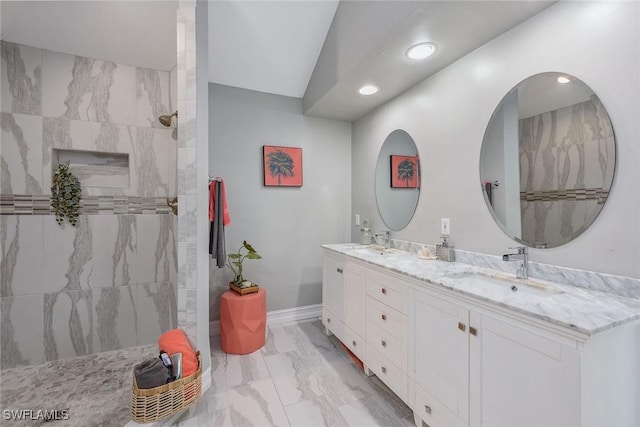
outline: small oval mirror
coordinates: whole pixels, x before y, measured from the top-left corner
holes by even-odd
[[[377,162],[375,178],[376,201],[381,218],[387,227],[393,231],[398,231],[406,227],[412,218],[416,208],[420,192],[420,164],[415,143],[409,134],[403,130],[398,129],[390,133],[384,142],[380,150]]]
[[[486,203],[496,222],[507,235],[525,245],[538,248],[553,248],[570,242],[587,229],[600,212],[610,191],[614,176],[616,152],[613,128],[605,108],[591,89],[577,78],[566,74],[551,72],[534,75],[522,81],[504,97],[492,115],[484,135],[480,158],[480,179]]]

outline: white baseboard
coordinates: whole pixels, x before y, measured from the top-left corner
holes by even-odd
[[[272,311],[267,313],[267,325],[275,325],[289,322],[310,320],[322,317],[322,304],[313,304],[315,305],[310,305],[279,310]],[[219,335],[220,333],[220,326],[219,321],[211,321],[209,330],[210,332],[210,336]]]

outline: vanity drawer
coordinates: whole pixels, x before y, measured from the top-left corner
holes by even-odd
[[[344,329],[344,338],[339,337],[342,343],[363,362],[365,361],[366,349],[366,344],[365,340],[348,327],[345,324]]]
[[[367,346],[367,367],[376,374],[377,377],[382,381],[399,397],[406,403],[408,394],[407,390],[408,384],[407,379],[407,375],[396,366],[378,352],[376,351],[374,347],[369,344]]]
[[[408,305],[406,293],[406,286],[402,283],[398,283],[398,279],[376,272],[370,272],[367,276],[367,294],[381,302],[399,311],[404,314],[407,314],[408,310]]]
[[[401,340],[406,335],[407,327],[407,317],[396,310],[388,306],[369,296],[367,299],[367,320],[368,325],[373,324],[386,331],[390,334]]]
[[[444,405],[416,383],[414,389],[414,405],[413,410],[415,415],[422,419],[428,425],[434,427],[444,426],[451,427],[468,427],[468,424],[463,421],[459,418]]]
[[[367,344],[379,352],[384,357],[397,366],[405,373],[407,369],[407,352],[402,340],[392,335],[388,332],[370,323],[367,328]]]

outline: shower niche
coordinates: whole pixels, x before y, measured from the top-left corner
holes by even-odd
[[[129,153],[122,153],[76,150],[70,149],[53,149],[53,164],[54,170],[60,164],[69,162],[69,169],[78,179],[83,187],[114,188],[129,188],[130,182]]]

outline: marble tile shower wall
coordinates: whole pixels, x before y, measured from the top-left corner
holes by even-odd
[[[49,195],[53,165],[52,152],[53,148],[124,153],[129,154],[130,184],[128,188],[83,188],[83,196],[99,201],[89,215],[81,215],[78,227],[58,226],[53,215],[30,215],[28,210],[4,211],[0,218],[0,241],[2,256],[0,271],[1,369],[152,343],[161,332],[175,326],[177,321],[176,300],[177,267],[176,252],[177,225],[175,216],[162,209],[142,209],[140,215],[113,208],[113,201],[144,205],[176,194],[176,151],[175,130],[162,127],[157,121],[159,115],[168,114],[176,109],[175,72],[151,70],[15,44],[1,41],[1,82],[0,194],[4,200],[38,200]]]

